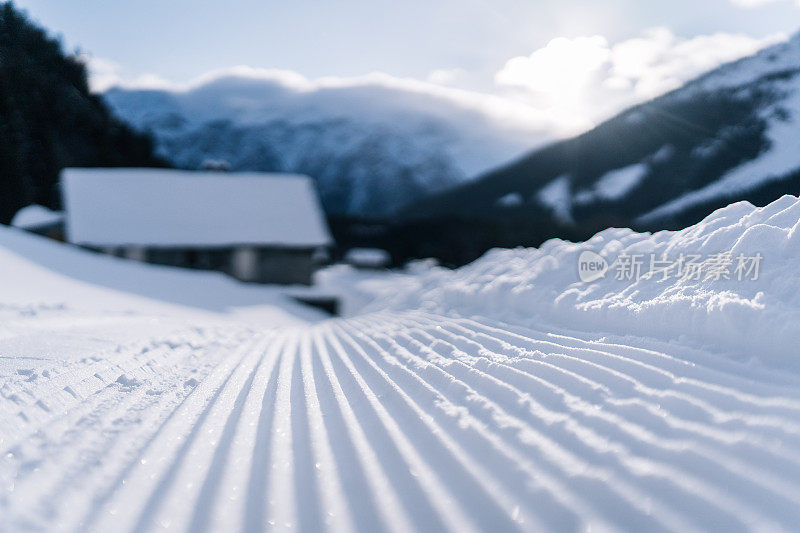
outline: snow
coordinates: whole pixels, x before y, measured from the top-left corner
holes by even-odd
[[[800,246],[800,199],[787,195],[762,209],[742,201],[712,214],[702,222],[679,232],[637,233],[627,229],[607,229],[585,243],[571,243],[555,239],[547,242],[538,249],[494,250],[472,264],[455,271],[435,268],[420,276],[395,274],[382,280],[370,279],[362,285],[357,279],[338,279],[329,272],[319,274],[324,286],[342,284],[349,288],[342,293],[359,294],[361,312],[387,309],[403,310],[422,308],[432,312],[487,316],[515,323],[562,325],[578,331],[600,331],[643,336],[670,341],[690,339],[698,346],[722,348],[730,357],[800,371],[800,363],[794,355],[795,340],[800,337],[800,293],[790,288],[796,276],[797,251]],[[663,281],[660,276],[629,281],[615,279],[615,260],[625,253],[642,255],[648,269],[651,254],[676,259],[682,254],[706,257],[728,251],[733,257],[763,255],[759,280],[714,280],[678,278]],[[577,273],[578,257],[587,249],[601,254],[611,266],[608,277],[591,284],[580,283]]]
[[[509,208],[517,207],[521,206],[525,202],[521,194],[517,192],[513,192],[505,195],[499,198],[495,203],[499,206]]]
[[[675,148],[671,145],[668,144],[661,147],[656,153],[651,156],[652,161],[656,163],[664,163],[668,161],[672,158],[675,153]]]
[[[391,262],[391,256],[386,250],[374,248],[354,248],[347,251],[344,257],[344,262],[357,267],[374,268],[383,268],[388,266]]]
[[[640,163],[609,172],[601,177],[595,185],[595,194],[599,197],[606,200],[616,200],[622,198],[637,186],[646,175],[649,169],[648,164]]]
[[[763,112],[769,126],[766,134],[770,144],[769,148],[755,158],[744,163],[726,173],[719,179],[701,188],[685,194],[641,216],[640,221],[646,223],[680,212],[707,201],[729,196],[733,193],[753,189],[762,184],[783,178],[794,171],[800,170],[800,161],[797,156],[800,151],[800,142],[796,133],[800,124],[800,86],[795,78],[791,84],[783,84],[781,90],[789,95],[777,104],[769,107]],[[698,156],[712,152],[716,148],[712,145],[698,149]],[[785,120],[773,118],[778,108],[789,115]]]
[[[722,67],[703,77],[689,86],[689,91],[703,91],[712,92],[720,89],[741,87],[775,73],[788,72],[796,72],[800,63],[800,32],[785,43],[780,43],[762,50],[753,56],[745,58]]]
[[[571,212],[572,206],[572,202],[570,188],[570,180],[569,176],[565,175],[557,178],[550,182],[537,193],[536,197],[540,203],[550,208],[558,219],[563,222],[569,222],[573,221]]]
[[[0,282],[2,286],[0,310],[12,308],[28,309],[31,316],[36,316],[36,309],[61,309],[79,313],[111,313],[117,315],[148,313],[157,316],[233,316],[241,318],[251,315],[257,316],[259,309],[268,309],[271,318],[280,317],[280,321],[289,324],[311,320],[320,316],[284,297],[282,288],[245,284],[240,283],[221,273],[154,266],[89,252],[28,234],[19,230],[0,226]]]
[[[280,288],[245,285],[218,274],[152,266],[99,255],[10,228],[0,228],[0,518],[1,531],[259,531],[283,529],[306,531],[793,530],[800,519],[800,366],[796,356],[800,308],[796,262],[800,245],[800,198],[787,196],[764,208],[736,203],[683,231],[642,234],[620,229],[606,230],[584,244],[551,240],[538,249],[496,250],[455,272],[423,260],[392,272],[362,271],[341,264],[318,273],[319,289],[344,296],[346,317],[327,319],[284,298]],[[758,280],[617,279],[613,275],[625,254],[723,253],[764,254]],[[606,278],[580,283],[577,260],[589,249],[610,264]]]
[[[600,177],[591,190],[587,191],[581,191],[577,194],[575,199],[576,203],[589,203],[599,200],[608,200],[612,201],[622,199],[631,191],[640,184],[649,171],[649,165],[646,163],[640,163],[614,170],[607,173]],[[654,157],[661,155],[661,150],[660,150]]]
[[[67,235],[70,242],[83,245],[102,246],[138,245],[143,246],[219,246],[242,245],[282,245],[292,247],[313,247],[330,245],[331,238],[311,180],[305,176],[251,173],[232,174],[211,172],[195,172],[161,169],[67,169],[62,173],[67,221]]]
[[[756,157],[730,170],[715,181],[698,189],[690,191],[642,215],[636,222],[650,224],[704,203],[729,198],[733,194],[747,191],[769,182],[781,179],[800,168],[797,154],[800,147],[796,134],[800,115],[800,32],[788,41],[767,48],[752,56],[721,67],[691,83],[667,97],[682,100],[692,99],[700,93],[714,93],[723,90],[731,92],[741,98],[751,98],[751,93],[755,90],[772,95],[770,100],[758,111],[766,126],[766,137],[770,146]],[[717,140],[694,148],[693,155],[699,158],[711,157],[724,145],[725,134],[723,130]]]
[[[63,220],[63,213],[57,212],[37,204],[33,204],[23,208],[16,213],[13,218],[11,224],[12,226],[23,229],[31,229],[59,223]]]

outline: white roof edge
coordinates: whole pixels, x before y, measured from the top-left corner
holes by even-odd
[[[68,174],[120,173],[125,172],[147,174],[158,172],[165,172],[171,174],[175,178],[196,179],[202,177],[214,178],[234,177],[238,179],[262,178],[278,179],[283,178],[306,181],[314,184],[314,179],[306,174],[294,173],[250,171],[230,171],[196,170],[156,167],[66,167],[61,170],[60,176],[63,177]]]
[[[18,210],[14,215],[11,221],[10,226],[22,229],[34,229],[62,223],[65,217],[63,212],[59,211],[55,211],[39,204],[34,203],[26,206]]]
[[[90,246],[201,247],[270,246],[294,249],[305,249],[333,245],[333,240],[312,178],[301,174],[246,172],[240,173],[153,168],[86,168],[70,167],[62,171],[62,190],[66,212],[67,237],[70,242]]]

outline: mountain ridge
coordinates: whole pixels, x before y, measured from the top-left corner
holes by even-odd
[[[205,159],[226,160],[233,170],[296,172],[316,178],[322,201],[329,215],[387,216],[429,194],[466,181],[544,141],[543,134],[503,124],[485,112],[464,106],[437,95],[371,82],[347,86],[295,87],[278,79],[226,75],[182,91],[111,89],[104,94],[106,100],[119,115],[155,137],[159,153],[174,162],[179,168],[199,168]]]
[[[631,226],[656,229],[681,227],[697,221],[714,209],[740,199],[768,201],[781,194],[795,190],[794,176],[800,168],[800,155],[791,157],[791,132],[800,122],[800,33],[788,41],[763,50],[753,56],[726,64],[663,96],[631,108],[579,136],[552,143],[465,184],[425,199],[404,212],[409,219],[450,216],[499,218],[510,211],[549,211],[555,222],[578,225],[596,217],[615,218]],[[614,173],[628,172],[629,182],[615,195],[602,194],[602,190]],[[502,200],[512,195],[522,200],[510,205]]]

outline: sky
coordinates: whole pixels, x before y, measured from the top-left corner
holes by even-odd
[[[377,79],[392,79],[504,98],[553,117],[566,130],[580,130],[622,108],[664,92],[721,63],[736,59],[794,34],[800,28],[800,0],[448,0],[341,0],[324,2],[307,0],[241,0],[237,1],[177,0],[139,0],[132,2],[101,0],[16,0],[16,4],[61,38],[69,51],[79,51],[87,57],[93,73],[93,87],[100,91],[114,85],[180,88],[242,66],[259,76],[275,75],[308,81]]]

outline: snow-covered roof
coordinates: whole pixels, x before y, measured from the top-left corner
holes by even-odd
[[[99,246],[139,245],[144,246],[165,246],[278,245],[292,247],[315,247],[332,243],[312,179],[305,176],[281,174],[200,172],[165,169],[103,168],[97,169],[71,169],[63,170],[61,177],[66,215],[67,238],[71,243]]]
[[[23,229],[34,229],[59,223],[63,220],[63,213],[51,210],[46,207],[36,204],[31,204],[19,210],[14,216],[11,223],[12,226]]]
[[[391,262],[391,257],[388,251],[382,249],[372,248],[354,248],[347,251],[344,257],[345,262],[355,266],[375,268],[387,267]]]

